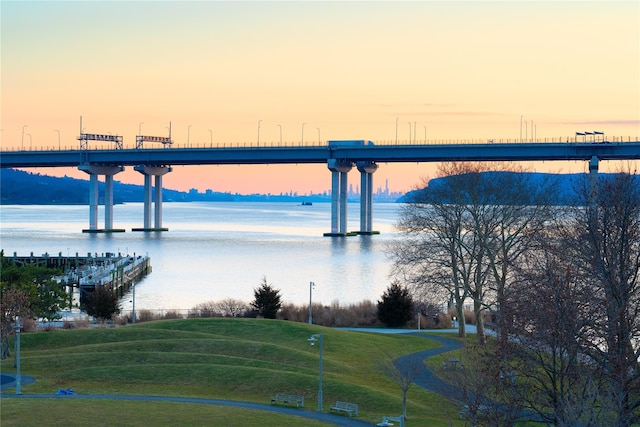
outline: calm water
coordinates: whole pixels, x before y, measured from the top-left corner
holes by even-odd
[[[0,246],[6,254],[41,255],[102,253],[145,254],[150,256],[153,272],[136,286],[136,309],[189,309],[202,302],[233,298],[250,302],[253,298],[253,289],[259,286],[263,277],[281,292],[284,301],[299,304],[309,304],[309,281],[314,281],[313,303],[330,304],[337,301],[342,305],[368,300],[378,300],[390,282],[388,275],[390,264],[385,252],[385,244],[396,236],[394,226],[399,209],[398,204],[374,204],[374,230],[380,231],[381,235],[338,238],[323,237],[323,233],[330,231],[330,203],[322,203],[306,206],[290,203],[163,203],[163,224],[170,231],[159,233],[130,232],[131,228],[143,226],[143,207],[141,202],[114,206],[114,227],[127,229],[125,233],[103,234],[87,234],[80,231],[88,227],[89,206],[0,206]],[[359,230],[359,205],[352,202],[349,206],[348,230]],[[123,309],[131,308],[130,297],[125,297],[122,304]],[[103,213],[101,209],[98,224],[104,226]]]

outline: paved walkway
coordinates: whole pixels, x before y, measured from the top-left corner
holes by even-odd
[[[255,403],[216,399],[128,395],[84,395],[80,394],[72,395],[40,394],[0,394],[1,399],[8,398],[29,399],[33,398],[62,399],[122,400],[143,401],[158,401],[218,405],[273,412],[326,422],[337,426],[352,427],[370,427],[376,425],[371,423],[335,414],[315,412],[286,407]],[[403,356],[395,361],[399,364],[409,364],[413,366],[422,366],[422,370],[414,382],[418,386],[454,399],[458,396],[458,390],[441,380],[421,362],[425,359],[446,352],[452,351],[462,347],[462,343],[458,340],[432,335],[427,332],[457,332],[457,330],[418,331],[414,330],[400,329],[368,328],[341,328],[341,329],[361,332],[384,333],[402,333],[436,341],[440,343],[440,347]],[[10,374],[2,373],[0,377],[2,390],[15,387],[15,376]],[[21,375],[21,385],[29,384],[35,381],[33,377]]]

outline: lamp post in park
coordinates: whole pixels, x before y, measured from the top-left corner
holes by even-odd
[[[136,322],[135,300],[135,283],[136,282],[132,281],[132,324],[135,324]]]
[[[310,282],[309,285],[309,314],[308,323],[311,324],[312,324],[312,291],[315,286],[315,284],[314,282]]]
[[[21,330],[20,321],[20,317],[18,316],[16,317],[15,332],[16,336],[15,351],[16,376],[16,394],[18,395],[22,394],[21,390],[20,353],[20,334],[21,336],[20,328]]]
[[[322,384],[323,362],[323,334],[314,334],[308,340],[313,347],[316,341],[320,342],[319,343],[319,378],[318,399],[318,412],[322,412]]]

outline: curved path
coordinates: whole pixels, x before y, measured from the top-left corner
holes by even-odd
[[[87,395],[25,394],[0,394],[1,398],[11,398],[28,399],[32,398],[63,399],[123,400],[138,401],[158,401],[217,405],[267,411],[321,421],[338,426],[351,427],[369,427],[375,424],[334,414],[308,411],[293,408],[263,404],[217,399],[153,396],[125,395]],[[417,366],[422,366],[422,370],[414,382],[418,386],[445,396],[454,399],[459,395],[459,390],[441,380],[421,362],[426,358],[461,348],[463,344],[457,340],[423,333],[411,332],[406,330],[398,331],[393,331],[381,329],[352,329],[361,332],[392,333],[403,333],[439,342],[441,346],[436,348],[414,353],[398,358],[395,362],[400,365]],[[10,374],[2,373],[0,378],[2,390],[15,387],[15,376]],[[29,384],[35,381],[33,377],[21,375],[21,384]]]
[[[443,381],[424,365],[423,360],[439,354],[452,351],[463,347],[463,343],[458,340],[420,333],[409,333],[412,335],[439,342],[441,346],[436,348],[406,355],[395,360],[395,364],[408,367],[418,366],[422,367],[420,372],[413,383],[425,389],[439,394],[451,399],[460,400],[462,396],[462,392],[457,388]]]

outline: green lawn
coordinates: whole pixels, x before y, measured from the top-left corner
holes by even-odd
[[[379,366],[384,353],[397,356],[434,347],[439,344],[426,339],[396,334],[376,334],[344,331],[301,323],[262,319],[216,319],[165,320],[109,329],[63,330],[22,335],[21,373],[36,377],[36,383],[22,386],[22,392],[52,394],[61,388],[71,387],[80,394],[156,395],[225,399],[269,404],[269,397],[278,392],[305,395],[305,410],[314,411],[317,407],[319,349],[309,345],[308,339],[312,334],[323,333],[323,404],[325,412],[336,399],[359,404],[360,419],[376,423],[385,415],[398,415],[402,412],[400,387]],[[74,425],[75,415],[88,420],[82,414],[100,414],[94,425],[201,425],[204,419],[214,419],[222,425],[300,425],[300,418],[261,412],[259,418],[254,411],[212,406],[158,402],[92,401],[32,399],[1,399],[0,425],[39,425],[31,422],[44,412],[52,417],[46,425]],[[456,407],[441,397],[412,385],[408,397],[408,426],[461,425]],[[0,363],[3,372],[15,372],[11,358]],[[304,425],[324,425],[305,420]],[[4,393],[16,393],[14,388]]]

